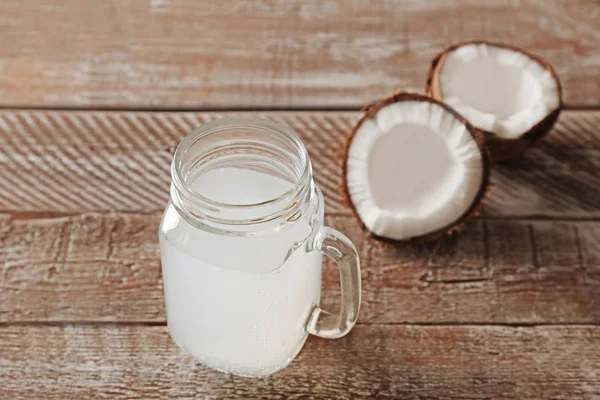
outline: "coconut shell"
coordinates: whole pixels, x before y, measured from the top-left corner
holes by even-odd
[[[344,148],[342,189],[343,201],[351,210],[354,216],[360,221],[365,231],[369,231],[362,221],[350,197],[347,182],[347,164],[351,145],[356,133],[365,122],[373,117],[384,107],[390,104],[403,101],[420,101],[432,103],[440,106],[450,113],[464,125],[474,140],[481,154],[482,162],[482,180],[480,188],[468,209],[453,222],[441,228],[423,235],[404,240],[397,240],[379,236],[371,232],[372,236],[378,239],[391,242],[427,242],[462,231],[466,220],[473,216],[479,216],[482,211],[482,200],[491,192],[491,160],[485,142],[484,134],[479,130],[471,125],[468,121],[449,106],[428,96],[405,92],[398,92],[393,95],[364,107],[365,114],[358,122],[349,135]]]
[[[519,156],[535,143],[549,133],[557,120],[563,106],[562,99],[562,89],[560,81],[555,71],[548,62],[519,48],[514,46],[486,41],[470,41],[452,45],[444,50],[432,60],[426,83],[426,93],[430,96],[439,101],[444,101],[441,89],[439,75],[448,54],[458,48],[466,45],[483,44],[502,48],[521,53],[535,61],[551,74],[557,85],[559,99],[558,106],[553,110],[543,119],[529,130],[521,135],[520,137],[508,139],[500,137],[493,132],[480,129],[483,133],[485,138],[485,142],[490,154],[492,163],[497,163],[509,160]]]

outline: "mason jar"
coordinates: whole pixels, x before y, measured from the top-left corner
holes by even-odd
[[[321,191],[315,184],[308,152],[298,137],[286,127],[270,121],[254,118],[226,118],[203,125],[185,138],[176,149],[171,169],[172,181],[169,202],[161,220],[159,235],[168,327],[173,340],[186,352],[211,368],[238,375],[255,377],[271,374],[288,365],[300,350],[309,334],[327,338],[339,338],[349,332],[356,322],[360,304],[360,282],[359,259],[355,248],[348,238],[338,231],[324,226],[324,203]],[[340,314],[331,314],[320,308],[322,254],[334,259],[340,270],[342,300]]]

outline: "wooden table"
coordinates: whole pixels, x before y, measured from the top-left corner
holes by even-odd
[[[3,0],[0,4],[0,294],[0,399],[175,398],[474,398],[515,398],[600,399],[600,6],[597,1],[429,1],[249,1],[202,3],[189,0],[116,1]],[[305,141],[313,161],[315,176],[326,197],[327,223],[347,234],[358,247],[362,261],[363,299],[359,323],[347,338],[331,341],[311,337],[300,355],[288,368],[266,379],[250,380],[213,372],[181,353],[166,330],[157,235],[158,219],[168,197],[169,165],[175,145],[192,129],[209,120],[233,114],[253,114],[290,125]],[[564,85],[567,108],[551,135],[521,158],[494,169],[492,196],[485,203],[485,216],[471,221],[463,234],[426,245],[380,243],[367,234],[343,203],[339,190],[341,175],[339,152],[346,133],[360,116],[360,105],[403,87],[423,87],[429,60],[447,44],[471,38],[486,38],[520,45],[548,59],[556,67]],[[335,309],[340,294],[336,269],[324,271],[324,305]]]

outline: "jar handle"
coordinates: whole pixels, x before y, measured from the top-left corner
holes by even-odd
[[[339,315],[332,314],[315,306],[307,322],[306,329],[308,333],[325,338],[339,338],[347,334],[355,324],[358,316],[361,298],[360,263],[356,248],[348,238],[338,231],[327,227],[321,227],[314,237],[313,249],[322,253],[336,262],[339,268],[341,284],[341,310]]]

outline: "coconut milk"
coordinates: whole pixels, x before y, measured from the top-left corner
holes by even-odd
[[[306,339],[305,324],[313,307],[319,303],[320,297],[322,256],[316,252],[306,253],[301,245],[311,232],[308,220],[303,217],[282,230],[263,235],[241,237],[218,235],[192,226],[183,220],[171,204],[166,210],[161,225],[161,257],[169,331],[176,342],[187,352],[200,361],[215,369],[247,376],[258,376],[274,372],[284,367],[294,358]],[[232,204],[252,204],[272,199],[291,189],[291,183],[276,177],[255,171],[231,168],[210,171],[197,178],[192,185],[195,191],[212,200]]]

